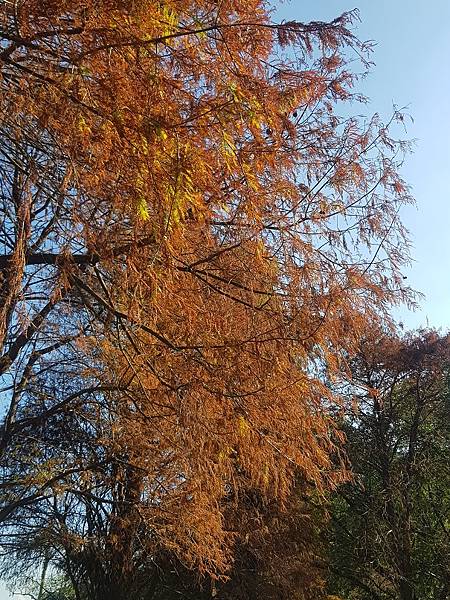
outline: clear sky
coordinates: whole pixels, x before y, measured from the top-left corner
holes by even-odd
[[[429,326],[450,328],[450,194],[448,181],[450,174],[450,2],[446,0],[336,0],[293,0],[282,4],[278,13],[279,19],[314,20],[331,20],[343,12],[359,7],[362,21],[357,28],[358,37],[365,40],[370,39],[377,42],[373,58],[376,65],[367,79],[361,83],[361,91],[371,98],[371,103],[363,108],[366,113],[378,112],[387,118],[390,114],[394,103],[399,107],[408,106],[408,112],[414,117],[414,123],[408,125],[408,137],[417,139],[415,153],[408,158],[402,174],[412,187],[417,201],[417,208],[404,209],[403,218],[412,235],[414,265],[406,272],[410,285],[426,295],[420,310],[413,314],[401,310],[400,317],[407,327]],[[5,600],[9,596],[0,583],[0,600]]]
[[[408,156],[402,175],[411,186],[417,202],[417,208],[406,208],[403,212],[403,220],[410,232],[413,244],[412,255],[415,262],[405,273],[411,286],[425,294],[420,309],[414,313],[403,310],[396,313],[408,329],[426,325],[446,329],[450,328],[450,188],[448,182],[450,171],[450,2],[446,0],[336,0],[293,0],[282,3],[278,13],[280,19],[305,21],[316,20],[330,21],[343,12],[356,8],[360,9],[361,22],[357,26],[358,37],[363,40],[374,40],[377,44],[373,55],[374,67],[368,78],[361,82],[361,91],[371,99],[370,105],[361,108],[367,114],[376,112],[388,119],[394,105],[405,107],[415,121],[407,125],[407,138],[418,140],[413,155]]]

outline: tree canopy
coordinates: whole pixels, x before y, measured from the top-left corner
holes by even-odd
[[[387,318],[391,305],[412,299],[401,274],[409,246],[397,212],[411,197],[397,170],[408,145],[393,140],[389,127],[404,117],[397,111],[389,123],[347,115],[352,102],[361,100],[352,61],[355,54],[366,70],[370,47],[360,42],[350,29],[358,13],[348,12],[330,23],[274,22],[268,5],[261,0],[69,1],[4,2],[1,10],[0,79],[1,270],[0,365],[6,409],[1,432],[2,547],[23,556],[50,548],[69,565],[70,576],[97,585],[92,598],[121,596],[128,576],[158,552],[170,553],[189,567],[217,577],[228,571],[240,536],[236,508],[250,492],[279,507],[287,506],[295,481],[310,493],[323,494],[349,477],[334,409],[341,401],[333,383],[349,373],[349,361],[368,325]]]

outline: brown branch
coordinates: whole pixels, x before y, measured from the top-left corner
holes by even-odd
[[[320,35],[323,31],[330,30],[336,30],[342,26],[341,21],[353,11],[340,16],[331,23],[321,22],[304,23],[293,21],[282,23],[241,22],[233,23],[217,23],[196,29],[191,29],[187,28],[172,34],[158,36],[147,40],[135,39],[131,39],[127,41],[104,44],[88,50],[81,54],[78,58],[82,59],[99,51],[125,47],[145,46],[155,44],[164,43],[171,40],[183,37],[238,28],[250,28],[267,29],[275,31],[282,31],[299,35],[312,34]],[[350,38],[354,37],[348,32]]]
[[[95,254],[76,254],[69,257],[60,253],[41,252],[26,255],[25,259],[25,263],[27,266],[34,265],[60,265],[63,263],[68,261],[78,265],[95,265],[101,258]],[[12,259],[12,255],[4,255],[0,257],[0,270],[7,269]]]
[[[38,330],[46,318],[59,300],[52,299],[35,315],[25,332],[19,335],[11,345],[8,351],[3,354],[0,358],[0,375],[4,374],[16,359],[21,351],[31,339]]]
[[[89,265],[94,266],[100,262],[103,257],[99,254],[95,252],[89,253],[68,255],[61,253],[41,252],[35,253],[27,253],[25,256],[25,266],[38,265],[51,265],[56,266],[64,264],[68,262],[77,265]],[[112,249],[109,255],[115,258],[130,251],[132,248],[143,248],[156,242],[154,236],[148,236],[135,242],[125,244]],[[13,254],[0,256],[0,271],[8,268],[13,257]]]

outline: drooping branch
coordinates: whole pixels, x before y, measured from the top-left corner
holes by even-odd
[[[7,351],[0,358],[0,375],[4,374],[16,359],[21,351],[31,339],[36,332],[38,331],[42,324],[57,302],[57,299],[51,299],[34,317],[25,331],[16,338]]]
[[[188,348],[183,346],[176,346],[167,338],[158,332],[135,319],[130,315],[118,309],[113,306],[99,294],[77,276],[73,276],[74,283],[79,287],[89,294],[98,302],[115,316],[119,318],[124,319],[136,326],[150,335],[172,350],[180,350]]]

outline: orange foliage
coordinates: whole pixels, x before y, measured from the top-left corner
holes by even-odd
[[[410,199],[391,156],[405,148],[390,138],[386,127],[375,118],[366,123],[337,116],[338,103],[354,98],[355,76],[346,70],[345,47],[366,51],[347,28],[356,14],[348,13],[330,24],[273,23],[263,0],[173,0],[27,1],[3,11],[3,29],[11,32],[0,53],[3,83],[2,117],[16,133],[25,119],[31,121],[66,160],[65,189],[70,197],[70,227],[61,227],[56,241],[60,277],[53,292],[85,298],[85,310],[94,316],[91,334],[84,347],[94,357],[91,375],[116,390],[108,400],[115,420],[111,438],[98,440],[108,453],[123,455],[140,475],[138,512],[161,544],[206,572],[223,572],[230,560],[232,533],[224,525],[223,506],[243,488],[256,487],[267,498],[287,499],[296,473],[323,492],[347,477],[339,453],[340,436],[329,410],[338,400],[329,384],[341,376],[368,323],[384,317],[390,305],[408,297],[401,278],[405,239],[398,217],[399,206]]]

